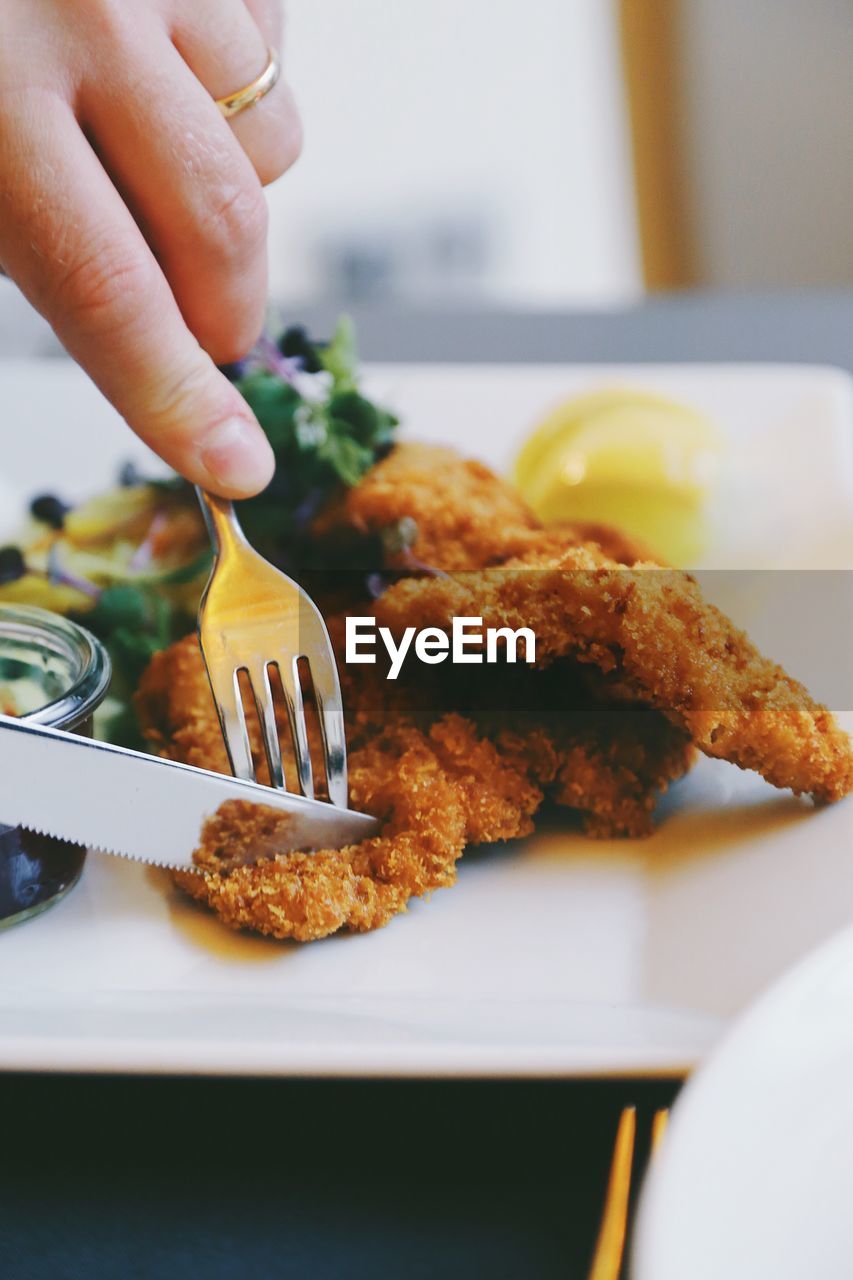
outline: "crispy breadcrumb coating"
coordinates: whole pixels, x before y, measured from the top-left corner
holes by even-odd
[[[224,812],[208,833],[200,859],[200,873],[175,873],[175,881],[190,895],[207,903],[227,925],[306,942],[345,928],[359,931],[377,928],[406,907],[408,900],[454,883],[456,863],[466,846],[527,835],[546,793],[576,811],[587,835],[648,835],[657,794],[688,768],[691,749],[686,736],[649,707],[609,707],[600,715],[590,698],[553,722],[527,697],[528,721],[509,728],[488,700],[471,718],[433,706],[419,685],[394,684],[363,668],[354,680],[344,667],[344,693],[347,712],[351,804],[382,819],[381,835],[345,849],[286,855],[252,865],[237,865],[246,846],[268,847],[272,817]],[[161,754],[202,767],[227,771],[224,747],[196,641],[191,636],[155,657],[142,679],[136,702],[146,737]],[[266,772],[258,725],[249,722],[259,777]]]
[[[703,752],[758,772],[773,784],[829,802],[848,794],[853,784],[851,742],[828,711],[775,663],[763,657],[745,634],[702,598],[696,581],[688,574],[647,563],[628,568],[607,557],[596,544],[576,545],[557,552],[547,540],[543,549],[534,548],[498,567],[473,574],[397,581],[377,603],[377,620],[397,633],[405,626],[449,626],[453,616],[476,614],[486,627],[532,627],[537,637],[537,662],[568,658],[597,667],[609,678],[612,693],[649,703],[682,727]]]
[[[367,554],[369,567],[410,569],[422,564],[446,572],[487,567],[546,544],[562,549],[571,544],[595,542],[609,555],[625,565],[650,558],[649,550],[632,537],[609,526],[590,522],[566,523],[544,530],[516,491],[482,464],[462,457],[450,448],[407,442],[398,446],[383,460],[374,466],[357,486],[347,490],[316,519],[310,531],[315,555],[319,547],[327,567],[333,567],[359,546]],[[395,549],[393,540],[383,542],[382,535],[397,528],[402,520],[413,523],[416,533],[414,544],[404,550]]]
[[[448,715],[427,734],[411,728],[398,728],[352,753],[350,760],[351,803],[383,819],[382,834],[355,846],[306,854],[292,853],[252,865],[228,867],[236,844],[250,847],[256,839],[265,844],[263,828],[270,816],[221,815],[216,836],[223,852],[219,854],[210,837],[201,858],[202,874],[175,873],[177,885],[212,907],[224,923],[236,928],[247,927],[265,934],[304,941],[318,939],[343,928],[361,932],[377,928],[406,907],[408,900],[454,883],[455,864],[467,844],[505,839],[531,831],[531,816],[541,800],[541,792],[520,769],[504,762],[490,742],[478,741],[461,718]]]
[[[449,628],[453,616],[483,616],[484,626],[530,626],[537,635],[537,660],[547,662],[563,656],[601,668],[609,680],[611,695],[646,701],[687,731],[702,751],[757,771],[774,784],[830,802],[847,794],[853,784],[850,740],[825,707],[815,702],[802,685],[769,660],[719,611],[703,601],[695,580],[685,573],[662,568],[637,542],[603,526],[571,525],[542,530],[518,496],[487,469],[465,461],[449,450],[423,445],[400,445],[323,517],[325,537],[335,528],[365,536],[410,514],[419,528],[413,551],[418,560],[455,576],[407,577],[388,588],[376,607],[379,621],[399,633],[405,626]]]
[[[526,535],[541,527],[514,489],[481,463],[462,458],[451,449],[414,443],[397,446],[385,459],[374,466],[357,486],[348,490],[315,521],[311,534],[329,547],[355,540],[367,541],[407,519],[417,526],[416,554],[419,561],[444,570],[476,568],[502,560],[526,547]],[[388,565],[398,563],[391,548],[386,548]],[[405,556],[398,561],[405,568]],[[371,568],[382,567],[374,561]]]

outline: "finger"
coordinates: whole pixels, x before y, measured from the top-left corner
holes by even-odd
[[[281,51],[282,47],[283,25],[283,8],[281,0],[244,0],[245,5],[265,38],[267,44]]]
[[[124,35],[117,33],[113,75],[92,80],[78,95],[78,114],[102,161],[143,230],[168,279],[189,328],[218,364],[239,360],[253,346],[263,326],[267,294],[267,209],[261,186],[251,164],[212,101],[169,41],[166,32],[153,26],[137,34],[134,51],[120,48]]]
[[[247,86],[261,75],[268,63],[270,46],[279,49],[280,29],[276,37],[275,7],[265,2],[256,6],[264,24],[260,26],[243,0],[210,0],[201,14],[197,0],[187,0],[179,9],[171,33],[175,46],[213,99],[222,98]],[[302,144],[301,124],[293,95],[281,77],[272,90],[258,102],[230,119],[228,125],[251,161],[261,182],[266,185],[281,176],[298,159]]]
[[[65,344],[143,440],[189,479],[226,496],[244,496],[258,491],[270,480],[274,462],[267,440],[242,398],[221,374],[187,329],[159,265],[66,105],[51,96],[30,94],[4,97],[0,127],[0,171],[17,177],[5,187],[0,235],[0,257],[27,296],[47,318]]]

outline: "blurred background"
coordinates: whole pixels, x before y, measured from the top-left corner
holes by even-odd
[[[286,0],[285,66],[303,111],[306,145],[298,165],[269,191],[271,292],[285,318],[326,334],[341,308],[357,317],[362,352],[371,358],[467,359],[522,358],[649,358],[641,339],[628,333],[632,305],[651,295],[675,292],[680,315],[714,292],[714,336],[697,312],[689,332],[672,319],[664,346],[672,358],[742,358],[745,328],[728,323],[741,293],[751,295],[749,357],[850,361],[841,293],[853,280],[853,0],[395,0]],[[0,351],[59,353],[47,325],[10,289],[0,310]],[[772,290],[795,291],[800,319],[789,331],[773,307]],[[526,325],[527,312],[579,318],[573,333]]]
[[[272,191],[272,293],[287,305],[331,299],[341,304],[496,305],[537,308],[602,307],[631,303],[647,291],[697,286],[747,289],[853,284],[853,10],[852,0],[524,0],[402,0],[288,0],[287,70],[303,109],[307,146],[297,168]]]

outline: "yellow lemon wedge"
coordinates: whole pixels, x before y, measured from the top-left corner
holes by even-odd
[[[723,444],[718,429],[704,415],[687,406],[641,390],[611,388],[568,400],[556,407],[534,431],[515,460],[514,479],[519,491],[544,524],[576,520],[609,523],[642,540],[659,557],[671,564],[690,565],[701,555],[707,537],[705,507],[719,470]]]

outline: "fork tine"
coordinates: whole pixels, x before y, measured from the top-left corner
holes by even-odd
[[[328,652],[322,653],[318,651],[311,654],[308,659],[315,695],[323,745],[325,769],[329,798],[332,803],[345,808],[348,804],[347,757],[343,710],[339,679],[336,667]]]
[[[272,785],[283,790],[286,786],[269,667],[276,666],[288,714],[299,789],[306,798],[315,799],[311,749],[298,663],[305,660],[312,672],[313,702],[321,734],[328,799],[337,807],[348,807],[346,749],[341,694],[334,654],[322,615],[301,586],[266,561],[248,545],[231,503],[199,489],[198,494],[214,547],[214,566],[200,606],[198,626],[203,648],[208,637],[209,655],[226,660],[208,664],[220,677],[211,684],[233,771],[239,777],[251,780],[255,777],[239,685],[225,689],[222,671],[246,671],[260,723]]]
[[[232,671],[229,678],[222,677],[205,663],[232,771],[235,777],[248,781],[255,781],[255,771],[238,678],[238,670]]]
[[[296,665],[297,660],[295,657],[276,664],[281,682],[293,739],[294,749],[299,785],[303,795],[310,799],[314,798],[313,772],[308,741],[302,692]]]
[[[262,731],[265,750],[272,786],[284,790],[285,786],[281,751],[276,720],[274,704],[267,663],[257,662],[249,670],[249,677]]]

